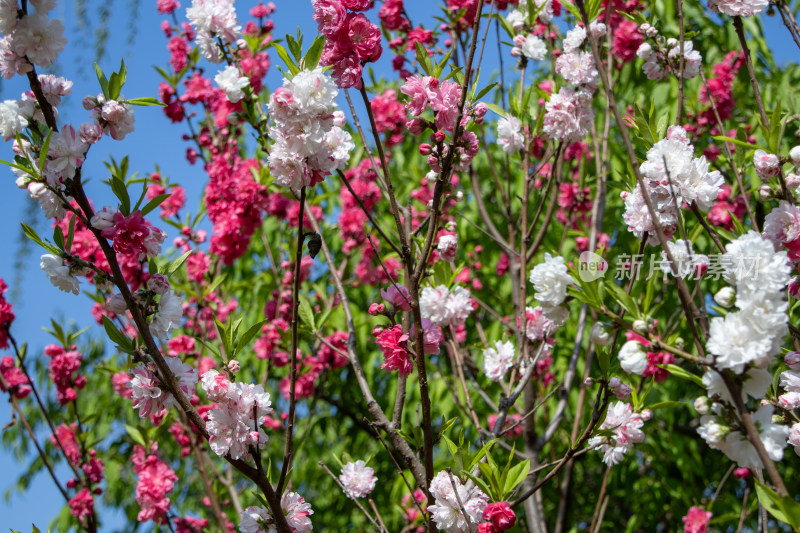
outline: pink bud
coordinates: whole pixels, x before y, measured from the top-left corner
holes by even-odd
[[[234,360],[230,360],[227,366],[229,371],[233,373],[239,372],[240,368],[240,365],[238,361]]]
[[[740,479],[744,479],[750,476],[750,472],[748,468],[738,468],[733,471],[734,476]]]
[[[784,357],[784,361],[792,370],[796,371],[800,371],[800,352],[793,351],[787,353]]]
[[[445,132],[440,130],[435,132],[435,140],[438,142],[442,142],[445,140],[446,136]]]
[[[431,145],[428,143],[421,143],[419,147],[419,151],[421,155],[426,155],[430,154],[431,150]]]

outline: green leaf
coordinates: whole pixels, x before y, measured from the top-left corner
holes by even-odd
[[[292,75],[295,75],[301,71],[291,58],[284,47],[278,44],[273,44],[273,46],[276,50],[278,54],[284,62],[289,69]]]
[[[172,261],[167,269],[166,274],[169,277],[181,267],[191,254],[192,252],[191,250],[186,252],[179,257]]]
[[[314,315],[313,310],[308,299],[302,294],[298,296],[300,298],[298,311],[302,322],[309,326],[312,331],[316,331],[316,327]]]
[[[703,388],[705,388],[701,378],[698,376],[689,372],[681,367],[673,364],[665,364],[663,365],[658,365],[659,367],[668,370],[672,374],[683,379],[694,382],[694,383]]]
[[[108,88],[108,81],[105,75],[99,65],[95,62],[95,69],[96,73],[103,95],[108,99],[110,99]]]
[[[230,358],[231,350],[231,345],[228,332],[226,328],[218,318],[214,317],[215,324],[220,340],[222,341],[226,356]]]
[[[246,347],[254,337],[268,321],[267,320],[263,320],[251,326],[239,339],[236,346],[236,353],[240,353],[244,347]]]
[[[603,287],[609,291],[614,299],[628,312],[634,315],[638,318],[639,314],[637,305],[634,299],[629,295],[619,286],[612,282],[608,283],[603,283]]]
[[[130,215],[130,198],[125,182],[116,175],[111,177],[111,183],[110,183],[112,191],[119,200],[121,204],[120,210],[124,216]]]
[[[147,203],[141,210],[141,214],[144,216],[152,211],[167,199],[171,196],[171,193],[166,193],[157,196]]]
[[[59,255],[61,250],[49,244],[44,242],[39,236],[34,229],[24,223],[20,223],[26,236],[34,242],[49,252],[55,255]]]
[[[317,36],[309,49],[303,59],[304,69],[313,70],[318,65],[323,49],[325,40],[323,36]]]
[[[712,136],[712,139],[719,141],[729,142],[735,145],[748,149],[757,149],[758,146],[733,138],[726,136]]]
[[[47,158],[49,150],[49,146],[51,139],[53,130],[49,130],[47,136],[44,141],[41,150],[39,158],[39,169],[40,173],[43,172]]]
[[[678,407],[686,406],[685,402],[673,401],[666,401],[660,402],[646,407],[651,410],[664,409],[670,409]]]
[[[135,443],[139,444],[144,447],[147,447],[147,443],[142,432],[137,428],[126,424],[124,426],[127,432]]]
[[[420,66],[424,70],[427,75],[432,76],[434,75],[434,70],[432,62],[425,47],[418,41],[415,41],[415,47],[416,57],[418,62]]]
[[[67,237],[65,245],[65,249],[68,253],[70,251],[74,238],[74,233],[76,221],[77,216],[72,216],[70,220],[69,228]]]
[[[109,338],[125,351],[131,351],[131,343],[127,336],[118,329],[108,317],[102,315],[103,326]]]
[[[474,96],[475,101],[479,100],[484,96],[492,89],[499,84],[497,82],[493,82],[485,87]]]
[[[754,480],[759,501],[769,513],[777,519],[790,525],[796,530],[800,528],[800,504],[795,501],[789,496],[780,496],[772,489],[756,480]]]
[[[506,118],[507,114],[505,110],[499,106],[493,103],[489,103],[487,102],[486,104],[489,110],[490,110],[500,116]]]
[[[139,97],[134,99],[125,100],[125,102],[131,105],[140,106],[157,106],[164,107],[167,105],[153,97]]]
[[[526,460],[511,468],[509,471],[505,481],[503,498],[506,499],[516,488],[519,485],[526,479],[530,470],[530,460]]]
[[[54,232],[53,237],[54,242],[59,249],[63,250],[65,245],[65,240],[62,229],[57,224],[54,228]]]

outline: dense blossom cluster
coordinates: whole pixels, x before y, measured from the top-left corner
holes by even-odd
[[[480,522],[484,511],[488,503],[488,496],[469,481],[464,485],[459,479],[449,472],[441,471],[431,481],[429,490],[434,499],[434,504],[429,506],[429,510],[436,525],[439,529],[448,533],[460,533],[469,531],[469,524],[476,524]]]
[[[645,424],[640,414],[634,413],[631,405],[623,402],[617,402],[609,405],[605,420],[600,426],[600,430],[607,429],[612,431],[613,435],[609,437],[594,436],[587,442],[590,447],[598,447],[603,453],[603,460],[607,465],[612,466],[620,462],[625,454],[632,449],[634,444],[642,442],[645,436],[641,428]]]
[[[291,79],[285,79],[282,87],[276,90],[270,98],[269,110],[272,123],[268,132],[275,141],[269,156],[270,168],[277,183],[295,190],[320,183],[331,172],[343,169],[354,146],[349,133],[342,129],[344,118],[342,112],[335,112],[335,100],[338,90],[331,79],[320,68],[300,72]]]
[[[666,138],[656,143],[647,153],[647,160],[641,164],[640,170],[656,219],[652,217],[640,184],[631,192],[623,192],[622,197],[625,203],[625,212],[623,217],[631,232],[640,239],[646,234],[651,236],[650,242],[655,242],[657,222],[669,238],[676,229],[679,211],[684,204],[695,204],[699,209],[706,211],[711,208],[721,190],[725,180],[718,170],[710,171],[708,162],[704,155],[697,158],[693,157],[694,148],[690,143],[686,131],[679,126],[669,126]]]
[[[234,459],[250,456],[250,447],[264,448],[268,438],[262,427],[268,414],[272,412],[270,397],[259,383],[255,385],[228,381],[224,375],[214,370],[209,370],[202,375],[202,387],[209,399],[215,403],[215,407],[208,412],[209,445],[217,455],[229,455]]]
[[[361,11],[369,10],[373,2],[358,0],[312,0],[314,11],[314,19],[318,25],[318,29],[325,37],[325,45],[322,52],[321,64],[332,67],[332,74],[339,88],[362,87],[362,67],[364,63],[377,61],[382,53],[380,28],[371,22]]]
[[[309,517],[313,512],[309,503],[305,502],[304,498],[295,492],[286,491],[281,498],[281,507],[292,532],[300,533],[308,533],[313,530],[312,523]],[[274,523],[271,512],[268,508],[252,506],[246,508],[242,513],[239,529],[240,533],[278,533]]]

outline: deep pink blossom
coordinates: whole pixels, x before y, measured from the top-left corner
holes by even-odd
[[[413,363],[406,347],[409,336],[404,333],[401,325],[396,325],[391,328],[381,329],[376,328],[373,332],[376,342],[384,354],[384,363],[380,368],[390,371],[398,370],[401,376],[405,376],[409,375],[413,369]]]
[[[512,528],[515,524],[517,519],[515,514],[508,502],[501,501],[501,502],[490,503],[483,511],[483,519],[489,521],[492,525],[495,531],[504,531]]]
[[[709,522],[712,516],[711,512],[706,511],[702,508],[697,506],[693,506],[682,519],[684,523],[684,533],[705,533],[708,529]]]
[[[68,501],[71,514],[77,518],[81,523],[83,521],[93,514],[93,510],[94,500],[92,495],[88,488],[84,488]]]

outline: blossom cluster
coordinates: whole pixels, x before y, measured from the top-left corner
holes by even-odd
[[[249,446],[255,446],[260,449],[265,446],[268,438],[262,427],[268,414],[272,412],[270,397],[260,384],[253,385],[240,382],[230,382],[221,374],[215,370],[209,370],[202,375],[202,386],[208,398],[216,404],[208,413],[207,429],[209,433],[209,445],[216,454],[221,456],[230,455],[232,459],[250,458]]]
[[[641,184],[637,184],[636,188],[631,192],[626,191],[621,194],[625,204],[624,220],[628,225],[628,229],[640,240],[646,234],[650,236],[649,242],[653,244],[656,233],[656,222],[660,225],[668,239],[676,231],[679,211],[684,204],[696,204],[699,209],[706,211],[711,208],[721,190],[724,179],[718,170],[710,171],[708,162],[705,156],[693,157],[694,148],[690,143],[686,130],[679,126],[669,126],[666,138],[659,141],[647,152],[647,160],[640,165],[643,183],[646,188],[656,219],[652,218]]]
[[[269,111],[272,122],[269,129],[270,136],[275,140],[269,156],[269,165],[277,183],[295,190],[322,182],[327,175],[334,171],[343,169],[354,146],[350,134],[344,130],[344,114],[335,110],[335,100],[338,90],[329,76],[323,74],[322,68],[300,71],[291,79],[284,79],[283,87],[276,90],[270,98]]]
[[[362,87],[362,64],[377,61],[382,53],[380,28],[371,22],[361,11],[369,10],[373,2],[362,0],[312,0],[314,11],[313,19],[318,23],[318,30],[326,37],[321,59],[321,64],[332,67],[332,75],[339,88]]]

